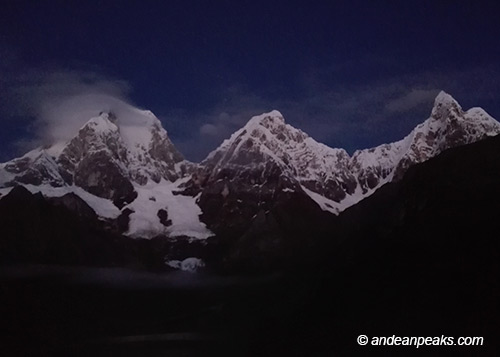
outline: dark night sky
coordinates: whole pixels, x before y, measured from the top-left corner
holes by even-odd
[[[442,89],[453,95],[463,107],[481,106],[495,118],[500,118],[500,76],[500,24],[495,6],[479,5],[477,1],[322,1],[315,2],[255,1],[130,1],[126,2],[56,1],[25,2],[8,0],[1,3],[0,20],[0,162],[9,159],[44,141],[44,126],[64,125],[64,118],[59,118],[51,108],[76,95],[90,93],[111,95],[153,112],[161,119],[171,138],[188,159],[199,160],[253,115],[274,109],[280,110],[288,122],[330,146],[353,150],[400,139],[429,115],[435,95]]]

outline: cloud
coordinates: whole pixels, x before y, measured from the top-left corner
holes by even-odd
[[[9,73],[5,71],[0,86],[4,94],[5,101],[0,107],[0,113],[4,121],[15,127],[15,122],[29,119],[28,131],[29,137],[24,136],[16,139],[13,144],[20,152],[24,152],[37,146],[71,138],[88,119],[99,114],[100,111],[109,110],[125,112],[132,107],[127,103],[131,87],[126,81],[110,78],[95,71],[39,68],[37,69],[25,69]]]
[[[96,91],[83,94],[77,94],[54,98],[47,99],[42,102],[39,115],[36,123],[38,128],[37,133],[39,138],[47,143],[51,143],[72,138],[78,131],[79,128],[83,125],[91,118],[96,116],[103,111],[111,111],[120,118],[121,125],[130,125],[130,122],[134,108],[124,101],[114,96],[109,95]]]
[[[439,89],[411,89],[410,91],[395,99],[391,100],[386,103],[386,109],[390,112],[403,113],[413,109],[419,105],[428,103],[435,98],[438,93],[439,93]]]
[[[215,136],[217,135],[219,131],[217,127],[213,124],[203,124],[200,128],[200,134],[203,136]]]

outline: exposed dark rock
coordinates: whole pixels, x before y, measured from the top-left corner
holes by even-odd
[[[260,210],[267,210],[271,208],[283,188],[289,187],[289,182],[286,177],[282,176],[276,167],[270,163],[262,166],[259,170],[251,169],[236,173],[228,169],[222,170],[214,177],[206,181],[206,185],[199,199],[198,204],[204,213],[199,217],[206,223],[211,230],[218,233],[239,235],[247,228],[255,214]]]
[[[337,218],[320,209],[305,193],[299,191],[291,193],[285,193],[278,197],[274,204],[267,209],[259,209],[251,221],[245,232],[238,237],[227,237],[233,242],[227,242],[228,248],[222,259],[223,270],[248,273],[253,272],[265,272],[285,270],[295,266],[302,266],[307,267],[315,263],[318,250],[323,242],[328,231],[333,228]]]
[[[57,197],[49,198],[47,200],[57,206],[62,206],[75,213],[80,219],[93,222],[97,221],[98,217],[94,210],[82,199],[77,195],[73,193],[67,193],[61,197]]]
[[[174,146],[167,136],[162,136],[160,132],[161,129],[158,125],[152,128],[152,137],[153,137],[149,151],[150,157],[163,163],[166,165],[165,169],[158,171],[158,174],[153,177],[154,181],[159,182],[162,177],[166,177],[169,181],[174,181],[180,177],[175,168],[175,164],[184,160],[183,156]]]
[[[3,197],[1,201],[3,205],[13,205],[20,206],[28,202],[33,198],[33,194],[27,189],[23,186],[22,185],[18,185],[14,187],[13,187],[9,193],[4,197]]]
[[[157,214],[158,217],[163,225],[167,227],[171,225],[172,225],[172,221],[168,219],[168,213],[166,209],[160,209]]]
[[[159,254],[164,254],[164,262],[175,260],[181,261],[190,257],[196,257],[206,261],[211,259],[210,254],[210,249],[206,249],[209,243],[204,240],[194,240],[184,239],[187,237],[178,237],[174,239],[165,239],[165,237],[152,238],[152,245]]]
[[[129,229],[130,216],[134,211],[128,208],[124,208],[121,212],[117,219],[116,218],[117,228],[119,233],[124,233],[128,231]]]
[[[35,185],[48,184],[55,187],[59,187],[66,184],[65,179],[61,174],[60,170],[55,161],[44,152],[40,152],[35,158],[25,157],[13,160],[5,165],[4,169],[8,172],[17,174],[13,182],[5,184],[6,186],[10,185],[14,186],[19,183]]]
[[[100,151],[88,155],[79,163],[75,170],[74,178],[75,184],[81,187],[87,191],[95,195],[100,197],[112,199],[114,204],[120,208],[133,201],[137,196],[132,184],[105,151]]]
[[[29,167],[31,163],[31,159],[26,157],[23,158],[15,159],[5,164],[5,170],[10,173],[14,173],[17,174],[26,171]]]

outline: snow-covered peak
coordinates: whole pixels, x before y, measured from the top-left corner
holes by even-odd
[[[242,166],[253,166],[265,163],[266,161],[271,160],[282,167],[292,169],[294,172],[296,168],[294,163],[300,154],[305,154],[305,152],[314,152],[334,150],[316,142],[305,133],[287,124],[279,111],[274,110],[251,118],[244,127],[232,134],[230,138],[226,140],[204,160],[203,165],[220,167],[228,164]]]
[[[457,101],[450,95],[443,91],[442,91],[435,97],[434,105],[431,114],[431,118],[438,120],[447,119],[450,115],[457,116],[462,115],[463,111],[461,107]]]
[[[160,121],[151,111],[139,109],[127,106],[126,110],[122,109],[118,114],[112,111],[104,111],[100,112],[99,116],[90,119],[82,128],[92,128],[96,133],[119,132],[121,138],[129,151],[133,153],[140,151],[149,150],[153,140],[153,131],[160,132],[162,136],[166,136],[166,132],[163,128]]]
[[[182,157],[174,148],[168,137],[167,133],[160,121],[151,111],[135,108],[129,105],[122,105],[116,110],[104,110],[99,112],[99,114],[89,120],[80,128],[78,136],[83,140],[91,141],[96,139],[97,137],[101,138],[108,137],[106,144],[112,144],[109,135],[116,135],[115,139],[121,142],[130,155],[141,161],[154,147],[158,147],[158,142],[167,143],[168,148],[175,150],[176,162],[181,161]]]
[[[150,180],[158,183],[162,178],[173,182],[181,176],[176,165],[183,161],[183,157],[174,147],[160,121],[152,112],[131,107],[127,107],[116,113],[111,111],[101,112],[98,117],[90,119],[80,131],[78,136],[72,140],[73,146],[80,147],[75,141],[84,142],[99,142],[99,150],[109,151],[111,156],[117,160],[117,165],[123,168],[123,172],[128,175],[131,180],[144,185]]]
[[[406,169],[413,164],[423,162],[449,148],[474,142],[488,136],[500,134],[500,123],[490,116],[482,108],[472,108],[465,112],[456,100],[450,95],[442,90],[437,96],[429,118],[414,128],[411,133],[401,140],[390,144],[384,144],[374,148],[356,151],[351,161],[351,169],[357,173],[359,180],[362,184],[363,189],[373,188],[383,182],[401,178]]]
[[[449,94],[444,91],[440,91],[436,97],[434,103],[435,106],[439,104],[448,105],[454,104],[458,105],[458,102]]]
[[[210,178],[217,181],[220,170],[227,169],[243,177],[252,170],[255,182],[266,182],[266,177],[278,174],[287,177],[288,181],[303,185],[314,191],[320,191],[332,199],[340,199],[339,194],[344,197],[344,191],[336,188],[343,186],[350,191],[354,190],[350,183],[353,179],[348,171],[349,155],[345,150],[331,148],[316,141],[302,131],[286,123],[280,112],[274,111],[251,118],[247,124],[226,140],[201,163],[210,173]],[[335,188],[326,190],[326,186]]]
[[[7,171],[0,183],[15,181],[32,183],[47,182],[60,186],[65,184],[70,185],[80,182],[83,172],[93,180],[94,177],[111,177],[109,171],[113,166],[114,176],[120,175],[124,180],[144,185],[149,181],[159,182],[163,179],[172,182],[185,174],[182,155],[174,147],[160,121],[152,112],[138,109],[128,105],[123,105],[111,110],[105,107],[100,110],[92,111],[91,117],[78,130],[73,137],[68,140],[60,140],[51,145],[46,145],[31,151],[22,157],[4,165]],[[48,181],[43,177],[48,176]]]
[[[225,140],[220,146],[219,148],[208,155],[207,159],[211,159],[216,154],[219,149],[225,149],[235,145],[235,143],[242,144],[247,138],[271,139],[273,135],[288,128],[288,129],[297,130],[294,128],[285,124],[285,120],[280,112],[274,109],[273,111],[252,117],[245,126],[233,133],[230,138]],[[266,133],[271,135],[267,138]]]
[[[245,128],[250,129],[255,127],[260,126],[268,127],[281,124],[286,124],[283,116],[278,110],[273,110],[273,111],[252,117],[245,126]]]

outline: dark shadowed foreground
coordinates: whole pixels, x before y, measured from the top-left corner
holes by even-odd
[[[34,355],[58,353],[69,355],[129,355],[133,356],[156,355],[167,352],[169,356],[199,355],[212,352],[242,355],[252,351],[253,338],[261,333],[261,326],[267,318],[270,323],[276,323],[282,314],[286,314],[298,304],[282,295],[287,288],[295,294],[303,294],[308,290],[306,285],[284,287],[288,284],[278,275],[262,277],[218,277],[180,272],[165,274],[142,273],[124,269],[70,268],[39,266],[24,266],[5,269],[1,273],[2,299],[2,346],[12,352],[28,352]]]

